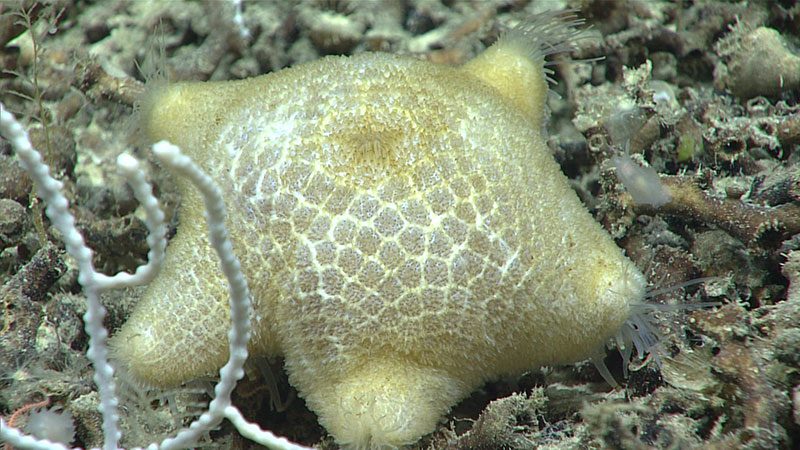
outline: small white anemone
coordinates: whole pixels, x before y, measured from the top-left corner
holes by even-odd
[[[68,411],[58,412],[62,408],[58,406],[50,409],[41,409],[37,408],[31,411],[27,419],[25,427],[25,431],[39,439],[45,439],[55,443],[60,443],[68,446],[74,439],[75,431],[72,415]]]
[[[663,185],[660,180],[659,175],[652,168],[639,166],[627,153],[610,158],[611,163],[617,170],[618,177],[632,197],[636,203],[651,205],[656,208],[668,203],[672,200],[672,194],[667,186]]]

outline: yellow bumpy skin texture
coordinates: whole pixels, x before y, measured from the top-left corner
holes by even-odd
[[[143,111],[144,127],[153,141],[167,139],[179,146],[222,186],[229,212],[227,224],[254,299],[252,355],[284,355],[289,379],[339,444],[355,448],[393,447],[413,442],[432,430],[453,405],[487,380],[548,365],[571,363],[590,356],[616,335],[643,294],[644,278],[578,200],[546,146],[542,129],[546,91],[543,52],[550,36],[530,37],[535,29],[507,37],[460,69],[387,54],[330,57],[246,81],[179,83],[157,89]],[[113,340],[117,361],[132,378],[148,385],[167,386],[216,372],[227,358],[229,320],[226,285],[207,240],[201,199],[185,180],[178,180],[183,196],[178,233],[169,245],[165,269],[148,289],[134,314]]]

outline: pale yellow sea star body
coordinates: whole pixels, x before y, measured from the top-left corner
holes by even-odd
[[[540,48],[555,36],[534,36],[533,31],[504,39],[458,69],[386,54],[331,57],[252,79],[228,82],[172,84],[154,91],[143,107],[144,123],[150,139],[175,142],[223,187],[232,239],[252,292],[255,310],[250,352],[259,356],[283,355],[290,381],[339,444],[361,448],[403,445],[431,431],[453,405],[489,379],[542,366],[574,362],[590,356],[619,331],[644,292],[644,278],[578,200],[545,144],[542,124],[547,87]],[[112,341],[119,363],[135,380],[155,386],[173,385],[217,371],[228,357],[228,289],[207,240],[201,198],[184,180],[177,179],[183,195],[177,236],[170,242],[164,272],[151,284],[131,318]],[[552,33],[565,33],[566,25],[545,27]]]

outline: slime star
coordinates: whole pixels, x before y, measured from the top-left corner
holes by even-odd
[[[141,108],[143,127],[152,141],[166,139],[179,146],[223,188],[228,210],[227,226],[254,298],[253,336],[248,347],[252,355],[283,355],[289,380],[340,445],[363,448],[391,447],[411,443],[432,430],[452,406],[486,381],[547,365],[571,363],[597,354],[608,340],[618,335],[643,297],[645,279],[582,205],[548,150],[544,139],[545,55],[565,49],[576,35],[575,24],[548,13],[506,36],[460,68],[386,54],[331,57],[242,81],[171,84],[151,89]],[[206,236],[202,200],[186,180],[177,179],[182,195],[178,233],[168,247],[165,269],[149,287],[133,314],[112,342],[118,362],[132,378],[146,385],[167,387],[216,372],[227,361],[229,320],[226,285]]]

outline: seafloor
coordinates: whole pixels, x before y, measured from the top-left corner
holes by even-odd
[[[667,308],[657,316],[665,338],[659,358],[634,359],[624,379],[619,351],[609,350],[606,362],[622,385],[612,390],[590,363],[536,369],[521,377],[490,383],[454,408],[437,430],[412,448],[797,448],[800,444],[800,51],[800,7],[792,0],[763,2],[691,1],[370,0],[244,1],[243,18],[251,37],[242,37],[234,24],[232,2],[55,0],[50,2],[3,0],[0,4],[0,101],[26,123],[34,143],[64,183],[80,228],[96,253],[95,264],[107,273],[133,269],[144,261],[146,232],[129,189],[120,181],[113,163],[117,154],[128,150],[147,163],[157,193],[172,218],[179,201],[172,182],[136,137],[132,107],[147,78],[163,72],[172,80],[224,80],[251,77],[328,55],[382,50],[446,64],[461,64],[491,44],[507,29],[542,10],[572,8],[590,27],[571,55],[554,59],[549,145],[583,201],[651,281],[650,302],[669,305],[714,302],[712,307]],[[8,144],[0,139],[0,412],[5,419],[26,405],[45,400],[70,412],[76,421],[75,445],[91,447],[101,445],[100,420],[81,318],[86,304],[72,263]],[[141,445],[171,434],[197,414],[208,400],[202,383],[173,392],[142,392],[122,384],[124,445]],[[266,384],[254,369],[236,390],[235,402],[251,420],[293,440],[323,448],[338,448],[281,375],[277,389],[283,399],[293,399],[285,411],[274,412]],[[646,204],[641,190],[656,189],[655,181],[628,192],[619,181],[610,159],[628,151],[636,164],[652,166],[673,196],[663,207]],[[107,296],[107,325],[112,333],[126,320],[141,291],[132,289]],[[255,446],[226,424],[203,440],[202,447],[245,448]],[[271,366],[282,375],[280,360]]]

